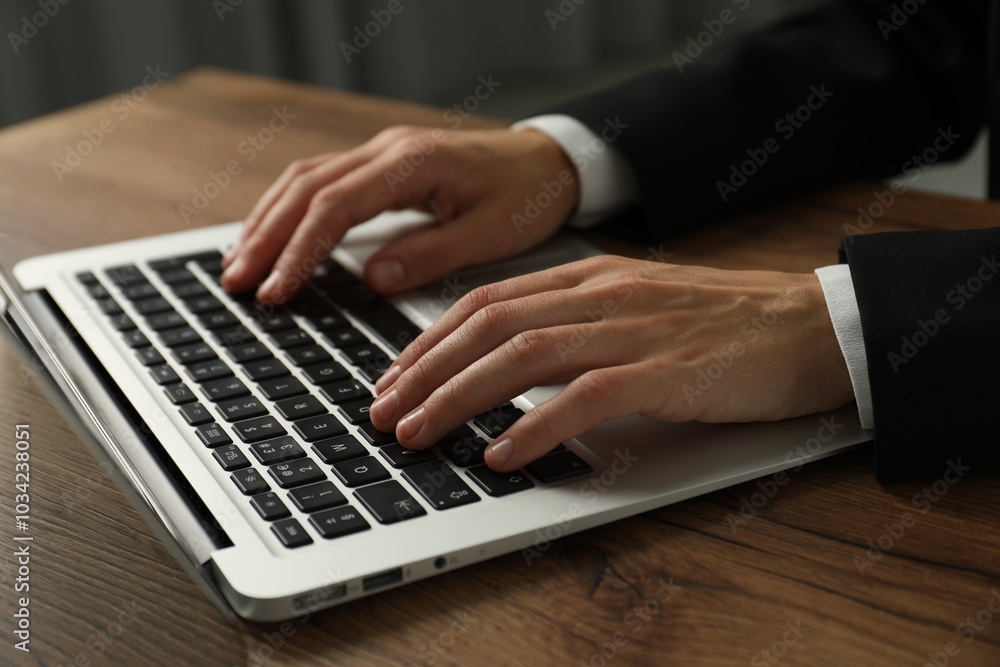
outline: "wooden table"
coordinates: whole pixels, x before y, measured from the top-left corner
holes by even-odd
[[[78,665],[612,665],[922,665],[935,653],[939,664],[1000,665],[1000,620],[983,624],[1000,606],[1000,472],[971,472],[936,496],[931,480],[881,487],[874,481],[870,450],[865,448],[802,468],[752,517],[734,530],[729,519],[762,488],[752,482],[562,539],[530,565],[517,553],[432,578],[284,625],[231,624],[200,594],[96,463],[7,338],[0,340],[3,461],[0,472],[3,664]],[[239,219],[289,160],[356,145],[388,125],[401,122],[442,125],[442,111],[211,70],[172,76],[124,117],[112,97],[0,131],[0,262],[6,267],[30,255],[186,228],[180,208],[232,159],[243,169],[189,224],[199,226]],[[857,184],[808,196],[663,244],[672,261],[730,268],[766,268],[803,271],[834,262],[842,231],[873,198],[874,184]],[[30,423],[32,443],[31,654],[13,649],[14,525],[13,424]],[[899,198],[871,231],[989,226],[1000,212],[994,205],[911,192]],[[239,145],[266,125],[276,107],[296,115],[289,125],[248,162]],[[52,162],[66,162],[67,146],[93,139],[104,118],[114,124],[81,164],[58,180]],[[882,535],[908,512],[915,521],[898,539]],[[882,558],[868,562],[869,540],[890,546]],[[913,501],[926,485],[934,501]],[[648,249],[627,247],[629,254],[646,256]],[[486,120],[470,119],[466,127],[490,125]],[[680,587],[670,596],[660,581]]]

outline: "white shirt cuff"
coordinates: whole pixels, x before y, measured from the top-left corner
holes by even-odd
[[[572,227],[581,228],[591,227],[615,213],[639,201],[639,193],[635,176],[631,166],[613,145],[596,134],[578,120],[570,116],[558,114],[548,114],[525,119],[511,125],[512,130],[531,128],[545,133],[559,145],[571,160],[576,168],[580,195],[576,212],[567,224]]]
[[[855,395],[862,428],[874,429],[874,419],[870,380],[867,367],[866,350],[863,337],[860,314],[849,265],[841,264],[816,269],[815,272],[819,279],[824,293],[835,332],[843,355],[846,360]]]

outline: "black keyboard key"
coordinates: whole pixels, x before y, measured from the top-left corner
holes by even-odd
[[[114,315],[109,318],[110,322],[115,329],[120,332],[124,332],[136,329],[136,325],[130,317],[123,313]]]
[[[388,356],[380,349],[376,346],[370,343],[356,345],[343,349],[342,351],[349,361],[356,366],[361,366],[372,363],[377,363],[381,356],[388,360]]]
[[[153,330],[158,332],[186,325],[186,320],[180,314],[172,310],[167,312],[157,313],[146,318],[146,322]]]
[[[188,326],[173,328],[159,332],[159,337],[162,343],[168,347],[175,347],[200,342],[202,341],[201,336],[192,328]]]
[[[168,385],[164,388],[164,392],[173,405],[180,405],[194,402],[198,399],[184,383],[176,383]]]
[[[341,348],[367,343],[370,341],[360,332],[352,327],[324,332],[324,337],[331,345]]]
[[[361,458],[334,464],[333,471],[347,487],[354,487],[369,484],[391,478],[389,473],[372,455]]]
[[[289,398],[276,402],[275,407],[281,416],[291,421],[293,421],[326,413],[326,409],[320,401],[315,397],[310,395]]]
[[[214,419],[210,412],[205,408],[203,404],[198,402],[181,405],[180,412],[188,424],[192,426],[198,426],[210,423],[214,421]]]
[[[318,512],[310,516],[309,521],[321,536],[327,539],[331,539],[369,529],[370,525],[351,505],[347,506]]]
[[[266,346],[259,342],[251,342],[238,345],[230,348],[229,353],[233,360],[239,363],[243,363],[254,360],[266,358],[272,356],[270,351]]]
[[[394,433],[385,433],[376,429],[371,422],[359,425],[359,429],[364,437],[373,445],[379,447],[397,442],[396,438]]]
[[[377,296],[361,283],[358,283],[328,290],[327,293],[335,303],[343,307],[347,307],[352,313],[355,309],[352,307],[370,303],[379,300]]]
[[[267,333],[273,333],[289,329],[297,328],[295,321],[286,313],[281,311],[266,313],[259,311],[249,316],[257,323],[261,330]]]
[[[371,392],[358,381],[352,378],[321,385],[321,392],[325,397],[333,403],[337,404],[359,398],[371,396]]]
[[[123,288],[123,293],[129,300],[137,300],[161,296],[158,290],[151,284],[147,282],[139,282]]]
[[[311,344],[292,348],[286,351],[286,355],[291,362],[297,366],[303,366],[332,360],[331,356],[325,349],[315,344]]]
[[[257,342],[257,338],[249,328],[242,324],[230,326],[211,330],[210,334],[215,341],[219,344],[226,347],[234,347]]]
[[[350,308],[349,312],[373,328],[380,338],[396,353],[399,353],[423,331],[388,302],[382,299],[377,299],[368,303]]]
[[[454,440],[442,445],[441,450],[444,455],[456,465],[463,467],[468,467],[484,463],[484,453],[488,443],[482,438],[478,436],[472,435],[458,440]]]
[[[334,416],[329,414],[325,414],[300,420],[293,423],[293,427],[306,442],[313,442],[343,435],[347,433],[346,427]]]
[[[232,443],[232,440],[225,430],[216,422],[200,426],[196,430],[197,434],[204,444],[209,447],[215,447]]]
[[[108,298],[98,299],[96,301],[98,307],[104,315],[111,316],[122,314],[123,310],[113,298],[107,297]]]
[[[199,321],[206,329],[217,329],[225,327],[232,327],[241,323],[233,314],[228,311],[223,310],[221,311],[214,311],[197,316]]]
[[[173,310],[172,305],[162,297],[154,297],[135,301],[133,305],[137,312],[145,316]]]
[[[271,340],[278,348],[283,349],[291,348],[296,346],[310,344],[314,343],[314,339],[305,331],[299,328],[295,328],[274,333],[270,336]]]
[[[181,283],[173,284],[171,288],[174,294],[180,299],[184,300],[211,294],[203,284],[196,282],[183,282]]]
[[[147,279],[138,267],[132,264],[128,264],[120,266],[105,269],[105,273],[112,282],[120,287],[125,287],[142,282],[147,282]]]
[[[231,444],[218,447],[213,450],[213,456],[225,471],[231,471],[251,466],[250,462],[237,445]]]
[[[338,406],[340,413],[353,425],[365,423],[370,421],[369,413],[372,402],[372,398],[366,398],[344,403]]]
[[[293,437],[287,435],[262,442],[250,446],[251,451],[260,462],[267,465],[294,460],[305,457],[305,452]]]
[[[75,275],[78,281],[85,285],[92,285],[98,283],[98,279],[92,272],[88,271],[84,271]]]
[[[296,314],[307,315],[322,312],[328,312],[331,308],[330,304],[321,297],[318,293],[311,289],[307,288],[298,293],[287,303],[287,307]]]
[[[275,401],[294,396],[298,396],[308,393],[304,385],[297,378],[290,376],[285,376],[264,380],[257,384],[263,394],[270,400]]]
[[[288,495],[299,510],[309,513],[338,506],[346,503],[347,499],[335,486],[332,482],[326,481],[290,490]]]
[[[249,390],[242,381],[234,377],[226,377],[202,383],[201,388],[203,392],[209,400],[216,402],[227,399],[251,394]]]
[[[341,364],[331,360],[303,366],[302,370],[307,379],[312,383],[317,385],[344,379],[349,378],[351,374]]]
[[[250,503],[258,513],[264,520],[271,521],[285,518],[291,516],[290,512],[275,492],[268,492],[257,494],[250,498]]]
[[[107,299],[111,297],[110,293],[100,283],[95,283],[87,286],[86,290],[91,297],[96,300]]]
[[[203,341],[195,343],[176,347],[171,351],[176,360],[183,365],[187,366],[208,360],[217,359],[217,356],[213,348]]]
[[[311,323],[313,327],[320,331],[327,331],[350,327],[350,323],[344,316],[332,311],[328,311],[312,314],[307,316],[307,320]]]
[[[414,465],[431,462],[439,461],[438,457],[431,449],[423,450],[414,450],[408,449],[398,444],[390,444],[379,449],[379,453],[395,468],[403,468]]]
[[[490,496],[499,497],[535,487],[533,483],[528,479],[526,475],[519,471],[500,473],[493,471],[484,464],[470,468],[467,472],[468,476],[475,482]]]
[[[146,348],[137,349],[136,354],[142,364],[146,366],[151,366],[163,364],[165,361],[159,351],[152,347],[144,347]]]
[[[285,435],[287,432],[277,419],[272,416],[264,416],[245,420],[234,424],[233,428],[242,441],[248,443],[252,443],[280,436]]]
[[[268,468],[270,474],[282,488],[291,488],[325,480],[326,475],[317,463],[308,458],[294,461],[276,464]]]
[[[270,486],[260,473],[255,468],[246,468],[234,472],[230,477],[244,495],[252,495],[264,492],[270,490]]]
[[[520,417],[524,414],[521,410],[513,407],[499,407],[479,415],[474,419],[474,423],[482,429],[489,438],[496,438],[504,432]]]
[[[246,396],[237,398],[222,400],[217,405],[217,409],[226,421],[233,422],[269,414],[267,408],[256,398],[252,396]]]
[[[436,509],[441,510],[480,501],[479,497],[461,478],[450,465],[442,461],[435,461],[404,468],[402,474],[405,479],[416,488],[421,495]]]
[[[213,311],[224,309],[224,305],[215,297],[211,295],[190,298],[184,302],[190,312],[199,315]]]
[[[163,364],[150,368],[150,372],[155,381],[159,384],[162,385],[172,384],[180,381],[181,379],[171,367],[165,364]]]
[[[160,272],[160,276],[161,280],[171,286],[183,283],[196,281],[196,276],[187,269],[182,266],[175,268]]]
[[[227,364],[218,358],[212,359],[191,364],[186,369],[189,376],[195,381],[199,383],[234,375]]]
[[[581,458],[571,450],[563,450],[546,455],[524,467],[542,483],[553,483],[592,472],[592,468]]]
[[[201,255],[194,260],[203,271],[208,274],[214,276],[218,276],[222,274],[223,270],[221,253],[215,252],[210,255],[207,253]]]
[[[131,348],[139,348],[149,346],[150,342],[142,332],[135,329],[136,330],[126,331],[123,335],[123,339],[127,346]]]
[[[354,495],[373,515],[380,523],[389,524],[425,515],[426,512],[398,481],[392,480],[355,490]]]
[[[298,521],[294,517],[277,521],[271,525],[271,530],[279,539],[285,547],[292,548],[297,548],[313,543],[312,539]]]
[[[258,382],[267,379],[288,375],[288,369],[283,363],[272,357],[268,358],[260,359],[250,361],[243,364],[243,370],[250,379]]]
[[[338,437],[322,440],[313,444],[312,448],[324,463],[333,464],[369,455],[369,450],[351,435],[343,435]]]

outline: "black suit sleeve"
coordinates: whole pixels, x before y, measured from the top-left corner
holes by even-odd
[[[574,116],[613,143],[635,169],[642,201],[638,214],[605,223],[608,230],[638,236],[621,225],[640,220],[642,236],[656,238],[794,193],[854,177],[881,178],[900,173],[918,175],[928,155],[945,160],[960,158],[975,140],[985,117],[987,2],[955,0],[902,3],[892,0],[830,1],[745,37],[680,53],[678,68],[651,72],[604,92],[548,110]],[[1000,368],[1000,278],[997,274],[1000,228],[965,232],[862,235],[845,239],[841,258],[850,264],[862,321],[875,412],[877,477],[882,481],[913,475],[940,475],[951,460],[970,467],[1000,463],[1000,446],[992,420],[998,409]],[[902,5],[919,8],[911,14],[899,11]],[[604,130],[611,125],[622,127],[620,134]]]
[[[636,170],[646,235],[654,238],[810,188],[820,187],[851,177],[881,178],[901,172],[906,162],[931,147],[941,129],[959,135],[941,158],[957,159],[974,143],[985,115],[985,51],[987,3],[980,0],[928,0],[912,15],[894,13],[892,0],[832,1],[743,37],[710,44],[701,50],[682,46],[674,57],[679,67],[649,72],[618,86],[546,111],[574,116],[598,134],[617,124],[624,126],[604,133]],[[741,2],[733,1],[734,26],[739,19]]]

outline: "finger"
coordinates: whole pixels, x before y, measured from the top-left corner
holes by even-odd
[[[476,313],[491,304],[551,291],[565,290],[581,285],[597,273],[589,259],[519,276],[476,288],[461,298],[433,324],[405,348],[393,365],[376,384],[376,391],[383,391],[407,368],[451,334]]]
[[[467,420],[535,386],[556,384],[567,381],[595,368],[618,365],[623,361],[621,348],[604,340],[593,341],[577,354],[563,355],[559,349],[580,332],[580,325],[564,325],[556,327],[521,332],[435,389],[426,400],[398,421],[395,431],[399,442],[405,446],[417,449],[429,447]],[[404,387],[392,390],[379,400],[390,404],[395,396],[403,406]],[[373,405],[372,414],[380,409]]]
[[[258,200],[241,227],[236,240],[223,258],[223,265],[226,269],[239,253],[240,248],[248,236],[250,236],[292,181],[296,178],[307,173],[323,162],[334,157],[337,153],[328,153],[292,162]]]
[[[563,443],[606,421],[636,414],[635,377],[640,371],[628,365],[591,370],[579,376],[557,395],[541,404],[516,421],[507,431],[488,446],[485,452],[485,461],[491,469],[500,472],[510,472],[526,465]]]
[[[312,199],[319,190],[365,164],[374,154],[369,146],[334,158],[297,177],[285,188],[263,218],[240,245],[237,255],[223,275],[223,286],[233,291],[245,290],[257,284],[266,275],[308,210]]]
[[[542,375],[536,378],[536,383],[551,376],[545,369],[553,367],[552,361],[556,356],[563,362],[569,356],[565,350],[577,351],[568,344],[579,331],[587,309],[583,297],[548,292],[488,305],[476,313],[462,326],[417,360],[392,382],[391,396],[381,396],[372,406],[370,413],[373,423],[383,431],[391,431],[402,416],[415,408],[439,388],[449,383],[455,386],[454,393],[475,398],[483,387],[488,386],[501,394],[508,391],[519,393],[507,387],[502,381],[511,378],[521,364]],[[511,353],[510,346],[523,355],[546,356],[545,365],[539,365],[535,359],[505,359]],[[491,404],[486,397],[485,409],[511,397],[503,395]],[[471,378],[462,373],[472,368],[477,370]],[[456,382],[468,382],[468,386],[455,385]],[[500,359],[495,361],[499,349]]]

